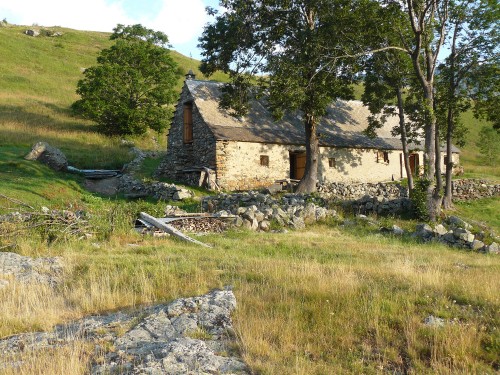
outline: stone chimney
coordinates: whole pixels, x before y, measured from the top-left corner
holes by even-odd
[[[194,72],[190,69],[188,73],[185,76],[186,80],[194,80],[196,76],[195,76]]]

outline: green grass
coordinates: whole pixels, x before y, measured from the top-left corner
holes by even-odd
[[[455,205],[456,215],[466,218],[482,227],[492,228],[498,236],[500,233],[500,200],[497,196],[496,197],[488,198],[458,202]]]
[[[481,157],[477,143],[479,140],[479,133],[482,127],[489,124],[485,121],[474,118],[472,111],[467,111],[462,116],[462,120],[468,130],[466,137],[466,145],[461,149],[460,162],[464,167],[465,172],[463,177],[470,178],[483,178],[495,181],[500,181],[500,165],[490,165],[484,162],[483,158]]]

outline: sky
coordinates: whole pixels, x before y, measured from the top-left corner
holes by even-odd
[[[75,0],[0,0],[0,20],[5,18],[8,23],[20,25],[58,26],[80,30],[111,32],[114,27],[118,24],[130,25],[139,23],[148,28],[163,32],[167,34],[173,49],[187,56],[200,59],[200,51],[196,46],[204,25],[211,20],[205,11],[205,6],[218,7],[218,0]]]

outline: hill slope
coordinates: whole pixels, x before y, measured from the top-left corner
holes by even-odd
[[[75,92],[77,81],[81,79],[83,69],[96,63],[96,58],[100,50],[108,47],[112,44],[107,33],[80,31],[57,27],[47,28],[52,31],[63,33],[58,37],[43,36],[33,37],[23,34],[27,27],[21,26],[0,27],[0,55],[6,58],[0,59],[0,143],[0,148],[7,145],[21,147],[24,153],[35,141],[44,140],[62,149],[68,156],[72,164],[82,167],[94,168],[101,167],[119,167],[129,159],[128,151],[120,147],[119,140],[106,138],[96,133],[94,125],[90,122],[72,117],[68,107],[78,98]],[[191,68],[200,77],[205,78],[198,70],[199,61],[186,57],[172,50],[172,56],[185,73]],[[152,134],[144,139],[134,139],[142,148],[165,147],[165,136]],[[225,79],[221,73],[212,77],[218,80]],[[178,90],[182,87],[183,77],[178,81]],[[160,144],[151,142],[152,135]]]

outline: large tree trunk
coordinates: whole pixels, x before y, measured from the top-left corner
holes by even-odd
[[[407,177],[409,194],[410,198],[412,196],[414,184],[413,181],[413,177],[410,165],[409,156],[408,144],[405,120],[404,115],[404,111],[402,94],[401,87],[397,87],[397,92],[399,123],[400,128],[401,138],[403,153],[404,164]]]
[[[433,94],[433,84],[430,82],[426,82],[424,93],[424,99],[429,118],[427,120],[425,127],[424,163],[424,175],[429,184],[426,193],[426,205],[430,221],[435,222],[440,213],[441,201],[440,192],[438,189],[436,178],[436,119],[433,110],[433,103],[434,99]]]
[[[452,154],[452,137],[454,124],[453,113],[451,106],[448,108],[447,123],[446,148],[446,165],[445,188],[445,192],[443,200],[443,205],[444,209],[449,209],[453,207],[452,200],[452,173],[453,169]]]
[[[317,184],[318,163],[319,153],[319,141],[317,136],[315,118],[311,115],[305,115],[305,122],[306,148],[306,163],[304,175],[299,183],[296,191],[302,193],[310,193],[318,191],[317,190],[316,182]]]

